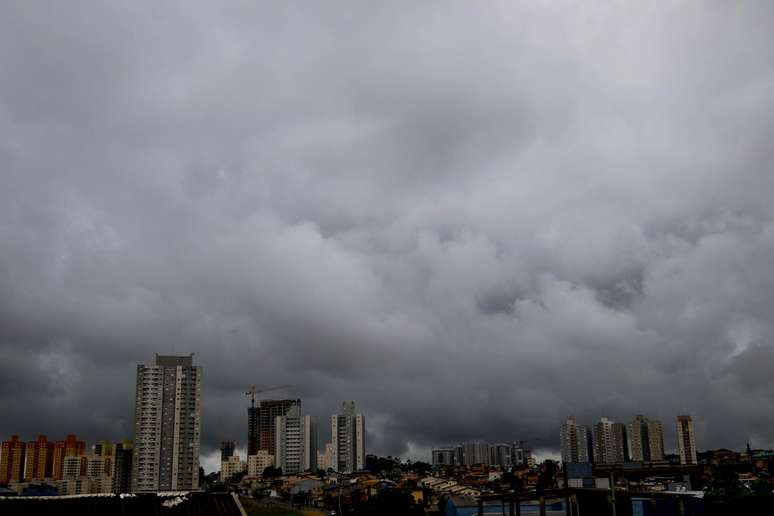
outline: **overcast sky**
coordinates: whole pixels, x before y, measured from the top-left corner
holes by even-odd
[[[353,399],[367,418],[369,452],[428,460],[428,448],[465,439],[531,439],[536,449],[557,450],[559,422],[572,413],[587,424],[602,416],[627,422],[639,413],[665,421],[667,449],[674,449],[674,416],[689,412],[695,419],[699,448],[774,446],[774,2],[679,1],[517,2],[30,2],[2,1],[0,22],[0,437],[77,434],[87,439],[132,437],[135,365],[154,361],[154,353],[189,354],[204,368],[203,454],[209,456],[223,438],[246,442],[246,387],[291,384],[282,394],[302,398],[305,412],[319,416],[322,428],[343,399]]]

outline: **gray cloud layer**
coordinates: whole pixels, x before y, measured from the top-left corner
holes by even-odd
[[[678,411],[695,415],[700,446],[774,445],[774,322],[774,206],[774,145],[774,3],[763,2],[600,2],[580,8],[574,3],[341,2],[119,3],[4,2],[0,25],[0,433],[61,435],[72,430],[90,439],[130,435],[134,366],[153,359],[153,353],[194,353],[205,369],[204,446],[211,451],[222,438],[245,440],[245,387],[291,383],[311,413],[326,416],[344,399],[355,399],[367,416],[371,451],[419,456],[428,446],[468,438],[539,438],[553,448],[562,416],[629,418],[640,412],[672,422]]]

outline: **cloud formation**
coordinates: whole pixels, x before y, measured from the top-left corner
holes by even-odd
[[[535,446],[556,449],[559,422],[570,413],[588,422],[603,415],[627,421],[639,412],[665,421],[669,448],[675,414],[689,411],[696,421],[699,447],[774,446],[774,400],[770,370],[774,363],[774,206],[774,145],[774,5],[769,2],[631,3],[601,2],[594,6],[557,2],[306,3],[292,2],[50,4],[9,2],[0,21],[0,396],[2,435],[76,432],[90,439],[131,436],[134,368],[159,353],[194,353],[205,374],[203,447],[212,451],[221,439],[245,440],[245,387],[291,384],[309,412],[324,418],[352,398],[367,416],[369,451],[421,457],[432,446],[464,439],[534,439]]]

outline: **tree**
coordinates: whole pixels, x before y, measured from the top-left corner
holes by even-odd
[[[772,489],[768,481],[763,479],[759,479],[752,483],[750,490],[752,495],[759,496],[772,496]]]
[[[505,485],[507,490],[518,492],[523,489],[523,482],[521,478],[513,473],[513,471],[508,471],[503,474],[501,480],[501,484]]]
[[[707,483],[704,491],[707,498],[711,500],[720,501],[729,501],[744,495],[744,488],[739,480],[738,475],[731,466],[723,465],[716,470],[711,481]]]
[[[274,478],[282,476],[283,472],[282,472],[281,468],[277,468],[272,466],[269,466],[264,469],[262,476],[265,478]]]
[[[556,487],[556,478],[558,469],[556,464],[552,461],[546,461],[543,466],[543,468],[539,475],[536,487],[537,490],[550,489]]]
[[[407,470],[415,472],[421,474],[426,474],[432,469],[432,465],[426,462],[419,461],[414,463],[408,462],[407,465]]]
[[[397,515],[408,516],[424,516],[425,512],[424,508],[416,505],[414,499],[410,494],[402,492],[398,490],[384,490],[375,496],[370,498],[367,502],[355,505],[354,510],[354,515],[371,516],[393,516]]]

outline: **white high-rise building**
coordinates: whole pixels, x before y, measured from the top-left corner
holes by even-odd
[[[560,444],[561,448],[562,462],[566,463],[577,462],[590,462],[589,451],[589,432],[587,426],[577,424],[574,416],[570,416],[562,423],[560,431]]]
[[[690,415],[682,415],[677,417],[677,431],[678,451],[680,458],[681,465],[694,465],[698,463],[694,428],[692,419]]]
[[[333,451],[332,462],[332,467],[336,472],[347,473],[364,469],[365,465],[365,438],[364,415],[356,413],[354,401],[342,403],[342,413],[331,416],[332,442]]]
[[[132,465],[132,492],[148,492],[194,490],[198,489],[201,418],[201,385],[202,367],[193,365],[193,356],[156,356],[155,366],[137,365],[134,455]]]
[[[284,474],[291,474],[306,471],[317,471],[317,418],[310,416],[300,416],[300,406],[294,404],[285,416],[276,416],[275,421],[275,466],[281,469]]]

